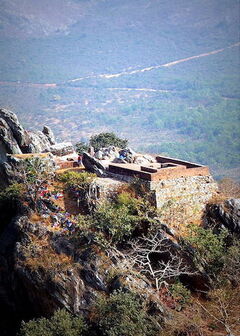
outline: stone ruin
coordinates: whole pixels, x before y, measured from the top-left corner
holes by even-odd
[[[130,148],[120,149],[112,147],[102,149],[95,153],[95,157],[90,157],[88,153],[83,156],[87,158],[87,163],[86,168],[100,177],[96,182],[99,187],[99,195],[105,197],[107,194],[107,184],[109,184],[109,189],[112,193],[112,188],[120,186],[115,182],[124,183],[133,181],[136,179],[141,182],[147,194],[148,192],[155,206],[159,211],[159,215],[164,223],[173,224],[176,226],[191,223],[198,223],[201,221],[206,205],[218,191],[218,187],[210,173],[209,168],[206,166],[173,158],[157,155],[149,155],[137,153]],[[108,178],[104,184],[102,177]]]
[[[204,211],[206,203],[217,193],[217,186],[212,177],[207,166],[203,166],[198,164],[167,157],[156,155],[139,154],[130,148],[121,149],[113,146],[101,149],[91,155],[88,153],[83,153],[82,162],[86,170],[96,173],[98,177],[94,183],[98,186],[98,192],[100,199],[102,194],[107,195],[108,185],[110,191],[118,187],[120,183],[130,182],[137,178],[145,187],[146,192],[150,194],[153,202],[159,211],[160,216],[164,222],[169,221],[178,225],[200,221]],[[5,109],[0,109],[0,181],[7,181],[7,176],[9,176],[11,162],[27,155],[37,153],[52,153],[56,164],[61,168],[73,168],[74,164],[78,165],[77,161],[77,156],[71,143],[56,143],[54,136],[49,127],[45,126],[42,131],[33,132],[29,132],[24,129],[19,122],[15,114]]]

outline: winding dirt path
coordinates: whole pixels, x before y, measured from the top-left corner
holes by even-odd
[[[91,75],[83,77],[72,79],[62,83],[34,83],[18,81],[14,82],[6,81],[0,81],[0,85],[5,86],[3,85],[21,86],[41,88],[48,88],[55,87],[62,84],[73,83],[79,81],[86,80],[84,79],[100,78],[107,79],[116,78],[127,75],[131,75],[139,73],[142,73],[150,71],[161,68],[174,66],[181,63],[190,61],[196,59],[220,53],[228,49],[240,46],[240,42],[231,45],[227,47],[211,51],[207,53],[204,53],[186,58],[181,59],[167,63],[163,64],[130,71],[124,71],[117,73],[111,74],[107,74]],[[156,91],[168,92],[164,90],[147,89],[137,89],[121,88],[121,90],[132,90],[147,91],[158,92]],[[107,88],[112,90],[116,90],[120,88]]]
[[[119,73],[111,74],[106,74],[92,75],[84,77],[77,78],[67,81],[67,83],[71,83],[84,80],[86,79],[97,78],[102,78],[106,79],[117,78],[126,75],[131,75],[145,72],[150,71],[164,67],[168,67],[175,66],[175,65],[195,59],[212,55],[217,54],[226,50],[232,48],[239,46],[240,46],[240,42],[231,45],[225,48],[218,49],[207,53],[204,53],[186,58],[181,59],[171,62],[155,66],[148,67],[131,71],[124,71]]]

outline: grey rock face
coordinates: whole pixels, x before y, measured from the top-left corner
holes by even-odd
[[[84,152],[83,154],[82,161],[83,164],[86,169],[87,170],[91,172],[96,174],[99,177],[105,176],[106,173],[105,168],[98,160],[88,154],[89,153]]]
[[[56,143],[54,135],[52,131],[48,126],[44,126],[42,132],[48,139],[50,144],[53,145],[57,144]]]
[[[52,152],[54,155],[61,156],[73,153],[74,151],[73,145],[70,143],[56,143],[52,130],[48,126],[44,126],[42,132],[40,131],[27,132],[21,125],[18,120],[17,116],[12,112],[4,109],[0,109],[0,162],[3,162],[7,160],[7,154],[20,154],[31,153]]]
[[[44,151],[49,151],[51,145],[48,139],[48,137],[41,132],[39,131],[35,132],[29,132],[29,143],[27,151],[29,153],[40,153]]]
[[[0,118],[0,149],[2,161],[3,161],[6,156],[7,153],[20,154],[22,153],[17,141],[16,140],[14,137],[12,130],[7,122],[2,118]],[[0,111],[1,113],[1,109]]]
[[[24,129],[19,122],[17,116],[12,112],[8,110],[4,109],[0,109],[0,118],[4,120],[8,125],[16,141],[20,148],[26,145],[26,133]]]
[[[74,149],[72,143],[70,142],[61,142],[63,143],[58,143],[54,145],[50,146],[49,151],[53,154],[58,156],[62,156],[74,153]]]
[[[63,239],[61,234],[56,233],[54,237],[52,233],[45,227],[39,223],[31,223],[27,216],[19,216],[7,226],[5,230],[0,237],[0,259],[1,263],[0,286],[0,307],[9,307],[9,313],[13,320],[17,317],[24,318],[42,315],[51,315],[58,308],[65,308],[74,313],[84,311],[96,298],[98,291],[103,291],[107,290],[106,283],[102,278],[98,272],[97,260],[93,258],[89,261],[93,268],[92,269],[78,258],[78,262],[74,263],[75,247],[71,245],[70,241],[66,240],[66,244],[70,246],[70,255],[65,248],[65,257],[70,256],[69,263],[64,267],[64,263],[59,269],[38,267],[31,269],[26,266],[26,260],[38,260],[43,252],[39,253],[37,244],[26,253],[32,243],[31,237],[35,237],[36,241],[50,239],[51,242]]]
[[[126,148],[119,151],[120,158],[121,157],[129,163],[133,163],[134,161],[135,155],[136,157],[136,152],[130,148]]]
[[[0,157],[1,161],[6,161],[6,153],[11,154],[34,153],[39,153],[43,151],[48,151],[51,145],[55,144],[54,136],[52,132],[49,128],[45,126],[42,132],[29,132],[25,131],[21,124],[20,124],[16,115],[12,112],[8,110],[4,109],[0,109]]]
[[[231,232],[239,234],[240,232],[240,199],[229,199],[224,202],[216,204],[209,204],[206,211],[205,222],[207,226],[212,226],[220,228],[224,227],[231,231]]]

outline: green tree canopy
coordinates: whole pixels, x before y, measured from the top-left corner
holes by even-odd
[[[112,132],[107,132],[105,133],[101,133],[90,138],[90,145],[94,147],[94,150],[98,150],[103,147],[106,147],[112,145],[117,147],[124,148],[127,146],[128,142],[128,140],[126,139],[122,139],[117,136]]]
[[[23,322],[18,336],[82,336],[86,330],[86,326],[81,316],[74,316],[65,310],[57,310],[54,314],[50,319],[44,318],[35,319],[31,320],[27,323]]]

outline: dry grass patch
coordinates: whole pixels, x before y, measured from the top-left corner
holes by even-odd
[[[25,258],[24,264],[32,270],[35,271],[40,269],[50,271],[58,272],[68,270],[69,266],[73,264],[73,261],[71,257],[64,254],[58,254],[52,247],[49,242],[48,238],[39,238],[33,235],[32,234],[30,244],[26,248],[24,252]]]

